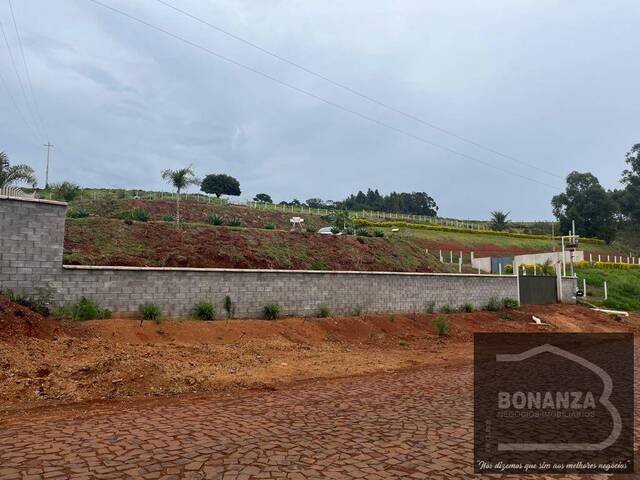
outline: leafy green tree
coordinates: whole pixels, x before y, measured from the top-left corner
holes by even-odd
[[[0,187],[14,186],[19,183],[23,182],[33,186],[37,184],[34,170],[30,167],[28,165],[22,164],[11,166],[9,160],[8,156],[4,151],[0,151]]]
[[[190,185],[197,185],[200,183],[193,171],[191,166],[184,168],[175,170],[167,169],[162,172],[162,178],[175,188],[177,194],[176,199],[176,222],[179,226],[180,218],[180,195],[183,189],[187,188]]]
[[[323,200],[319,198],[308,198],[305,203],[308,207],[315,208],[324,208],[325,204]]]
[[[81,186],[71,182],[66,181],[59,183],[51,184],[50,187],[51,192],[54,199],[63,201],[70,202],[76,199],[80,194],[81,190]]]
[[[342,202],[336,202],[336,207],[351,210],[372,210],[393,213],[416,214],[416,215],[433,216],[437,215],[438,207],[434,199],[424,192],[415,192],[411,193],[403,192],[393,192],[385,196],[380,194],[378,190],[368,189],[366,193],[359,191],[356,195],[351,195]]]
[[[576,231],[579,235],[603,239],[609,243],[615,239],[616,233],[616,222],[615,217],[617,206],[608,193],[600,184],[598,180],[593,174],[574,171],[568,175],[566,180],[567,184],[566,191],[552,198],[553,213],[560,222],[560,233],[565,234],[572,229],[572,221],[575,221]]]
[[[511,222],[507,219],[510,213],[511,212],[495,211],[490,212],[491,217],[490,222],[490,229],[497,231],[502,231],[506,230]]]
[[[211,174],[204,177],[201,186],[201,190],[206,193],[215,194],[218,198],[223,195],[239,196],[241,193],[239,181],[235,178],[225,174]]]
[[[273,203],[273,201],[269,194],[264,193],[260,193],[255,196],[253,200],[256,202],[269,203]]]
[[[621,181],[625,187],[623,190],[618,190],[613,193],[614,199],[618,202],[622,214],[624,218],[640,226],[640,143],[634,145],[626,155],[625,160],[628,166],[623,172]]]

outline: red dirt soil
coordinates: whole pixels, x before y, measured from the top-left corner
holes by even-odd
[[[230,393],[245,389],[271,389],[302,381],[366,374],[429,365],[469,364],[473,356],[473,332],[606,331],[640,331],[640,316],[621,322],[579,306],[534,306],[498,313],[484,312],[449,314],[450,334],[446,337],[437,336],[432,323],[437,314],[394,315],[367,315],[362,317],[310,318],[289,318],[276,321],[257,320],[144,322],[141,327],[138,320],[100,320],[64,325],[31,312],[27,323],[22,309],[0,296],[3,309],[0,314],[4,335],[0,340],[0,412],[19,416],[25,410],[101,400],[155,398],[181,394]],[[532,313],[548,324],[539,327],[531,322]]]
[[[130,226],[121,220],[101,218],[68,219],[65,234],[65,263],[93,265],[199,267],[285,269],[361,270],[366,271],[410,271],[419,272],[442,271],[444,267],[432,256],[410,243],[395,239],[323,235],[315,233],[297,232],[189,224],[177,229],[173,224],[150,222],[136,222]]]

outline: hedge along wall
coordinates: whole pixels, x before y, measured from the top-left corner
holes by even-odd
[[[405,312],[424,311],[432,305],[436,310],[446,305],[457,307],[469,302],[477,308],[484,306],[492,298],[518,298],[517,278],[513,276],[371,272],[344,272],[220,269],[63,266],[62,260],[66,204],[54,202],[0,198],[0,289],[34,294],[39,288],[50,289],[57,304],[75,302],[84,295],[120,315],[134,315],[142,303],[156,303],[167,316],[188,316],[197,302],[209,301],[215,304],[220,316],[224,299],[228,295],[234,304],[237,318],[259,317],[265,304],[279,303],[285,315],[316,315],[321,305],[326,305],[336,314],[351,314],[360,307],[365,312]]]

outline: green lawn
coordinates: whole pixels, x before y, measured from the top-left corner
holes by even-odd
[[[580,287],[584,278],[587,284],[587,301],[610,308],[631,311],[640,311],[640,268],[620,269],[580,268],[576,270]],[[608,292],[608,300],[603,300],[604,290],[603,285],[605,280],[607,282]]]

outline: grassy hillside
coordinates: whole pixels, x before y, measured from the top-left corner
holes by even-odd
[[[69,263],[170,266],[196,266],[250,268],[311,268],[315,261],[317,268],[414,271],[456,271],[459,252],[463,252],[464,271],[470,272],[470,252],[474,251],[476,257],[546,252],[560,249],[560,243],[547,238],[413,228],[402,226],[397,233],[390,227],[381,228],[385,234],[385,239],[348,236],[337,238],[309,233],[289,233],[292,213],[227,204],[223,202],[182,201],[181,217],[185,225],[183,232],[177,231],[171,221],[176,209],[175,201],[165,200],[105,199],[73,201],[69,209],[69,216],[89,216],[85,218],[69,218],[65,248],[65,259]],[[619,241],[611,245],[584,243],[580,247],[588,253],[607,255],[628,255],[631,249]],[[305,227],[314,232],[321,227],[331,225],[332,217],[305,212]],[[150,222],[125,223],[124,219],[137,208],[148,212]],[[234,219],[240,228],[223,228],[210,226],[213,216],[220,217],[225,225]],[[449,259],[449,250],[454,252],[454,265],[439,263],[438,250],[442,250],[446,263]],[[381,227],[367,226],[369,233]]]
[[[580,268],[576,270],[580,286],[585,278],[587,285],[587,301],[610,308],[631,311],[640,311],[640,268],[618,269],[588,268]],[[605,280],[607,282],[608,292],[608,300],[603,300],[604,292],[603,285]]]
[[[448,266],[441,263],[410,242],[398,239],[322,235],[317,233],[295,232],[249,228],[236,228],[190,223],[177,229],[174,224],[163,222],[134,222],[130,224],[118,219],[90,218],[68,219],[65,240],[64,261],[68,264],[189,267],[207,267],[335,270],[435,272],[449,270]]]

